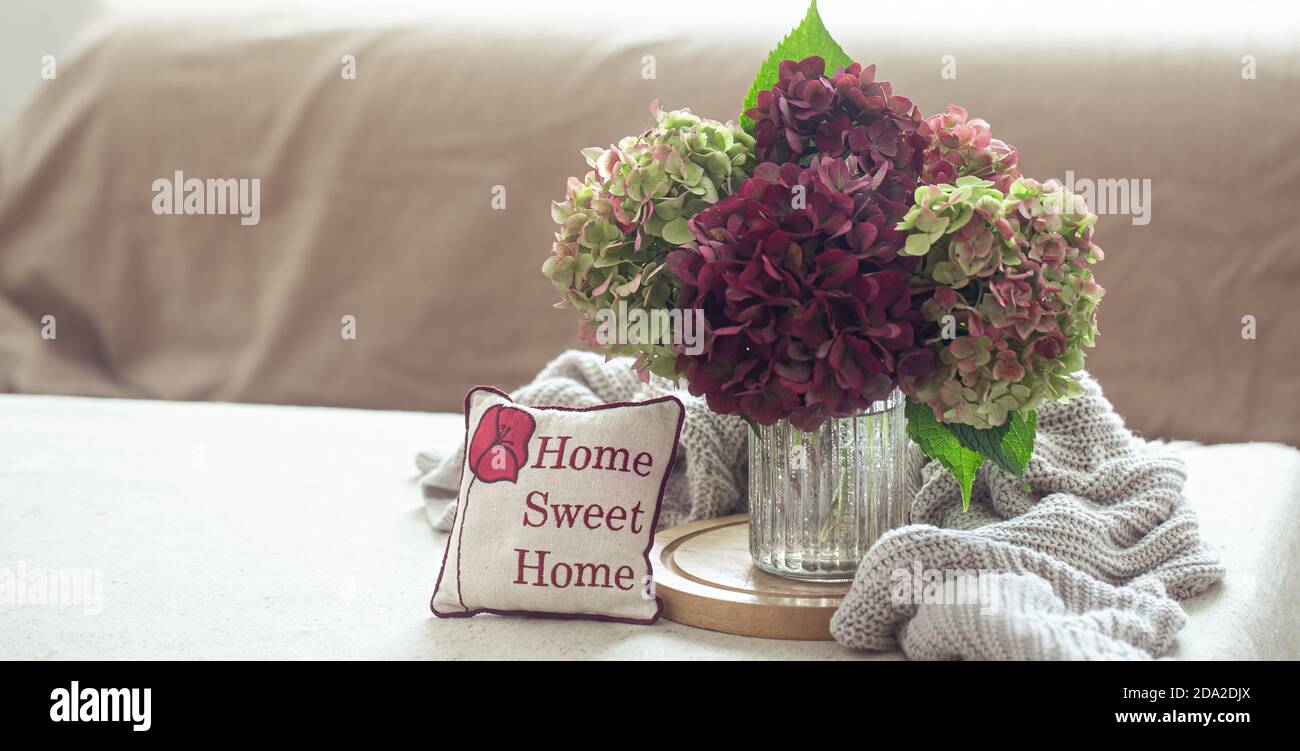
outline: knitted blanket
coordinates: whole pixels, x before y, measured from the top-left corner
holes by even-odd
[[[1164,454],[1161,446],[1132,437],[1091,376],[1081,374],[1085,394],[1066,403],[1046,403],[1039,409],[1037,445],[1023,478],[1032,489],[988,464],[978,472],[969,512],[962,513],[959,486],[937,462],[926,462],[912,445],[918,491],[911,508],[912,524],[888,533],[870,549],[831,624],[832,636],[849,647],[878,650],[899,648],[912,659],[1147,659],[1168,652],[1186,617],[1178,601],[1210,589],[1224,574],[1216,553],[1201,542],[1195,515],[1181,496],[1186,474],[1180,460]],[[675,393],[688,408],[678,465],[670,477],[661,518],[663,526],[744,510],[747,428],[740,419],[712,414],[703,402],[657,377],[643,384],[623,360],[605,362],[599,354],[570,351],[553,360],[533,382],[511,395],[523,403],[579,406]],[[416,461],[426,473],[421,483],[435,492],[454,494],[458,485],[461,453],[444,458],[424,454]],[[449,529],[454,507],[431,519],[438,528]]]
[[[1081,375],[1085,394],[1065,403],[1046,403],[1039,408],[1037,445],[1024,477],[1032,492],[996,467],[985,466],[977,475],[970,511],[963,514],[957,482],[935,462],[922,467],[921,487],[912,505],[912,525],[889,532],[866,553],[849,593],[831,621],[832,635],[847,646],[874,649],[900,647],[909,657],[924,659],[1142,659],[1167,653],[1186,617],[1178,602],[1207,590],[1224,575],[1217,554],[1200,540],[1196,517],[1181,495],[1186,476],[1181,460],[1165,455],[1160,444],[1143,442],[1129,433],[1093,378]]]

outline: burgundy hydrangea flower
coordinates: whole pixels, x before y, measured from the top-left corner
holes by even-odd
[[[890,83],[875,80],[875,65],[864,68],[855,63],[829,77],[824,74],[824,59],[813,56],[800,61],[781,62],[778,82],[771,90],[759,92],[756,105],[745,113],[754,121],[755,150],[758,161],[807,163],[812,156],[856,157],[862,169],[876,178],[879,193],[893,201],[911,205],[910,194],[915,188],[924,163],[924,152],[931,144],[918,108],[908,98],[894,95]]]
[[[765,426],[787,417],[800,430],[813,430],[829,418],[851,415],[888,396],[895,386],[898,359],[915,349],[912,332],[921,315],[914,311],[906,277],[918,260],[898,254],[905,236],[894,228],[899,218],[896,205],[878,195],[880,175],[862,172],[855,158],[814,160],[805,168],[793,163],[759,165],[736,193],[697,215],[690,224],[699,248],[682,248],[670,254],[667,266],[683,280],[679,306],[703,310],[706,334],[704,351],[697,355],[679,354],[677,364],[694,394],[705,396],[711,409],[724,414],[742,414]]]

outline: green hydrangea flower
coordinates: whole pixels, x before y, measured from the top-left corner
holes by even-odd
[[[583,316],[583,334],[610,356],[635,355],[635,368],[667,377],[676,377],[675,356],[669,341],[614,343],[596,341],[602,311],[635,310],[675,308],[680,281],[663,264],[669,251],[694,242],[689,219],[728,194],[753,172],[755,140],[736,125],[702,118],[685,109],[665,112],[652,103],[656,125],[639,136],[628,136],[609,149],[589,148],[582,152],[592,170],[582,179],[570,178],[565,199],[552,205],[552,217],[559,226],[551,257],[543,264],[543,272],[563,294],[558,307],[575,307]]]
[[[923,186],[916,191],[916,203],[897,228],[910,233],[903,254],[924,257],[910,283],[926,299],[921,312],[930,325],[922,334],[927,349],[901,365],[901,387],[912,399],[929,405],[939,421],[992,429],[1005,423],[1010,412],[1034,409],[1042,400],[1075,397],[1081,389],[1071,375],[1084,367],[1083,348],[1095,344],[1097,308],[1104,291],[1094,280],[1091,265],[1103,259],[1103,250],[1091,241],[1096,218],[1080,200],[1055,181],[1015,180],[1006,196],[980,177],[960,177],[954,185]]]

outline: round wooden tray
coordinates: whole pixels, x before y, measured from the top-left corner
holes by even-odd
[[[652,555],[656,593],[664,600],[664,617],[679,623],[738,635],[795,640],[830,640],[829,620],[849,587],[849,582],[831,583],[805,582],[773,576],[754,567],[749,554],[747,515],[740,514],[685,524],[658,533]]]

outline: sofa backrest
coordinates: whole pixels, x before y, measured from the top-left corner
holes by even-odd
[[[759,61],[803,12],[796,5],[702,10],[671,0],[646,19],[633,6],[556,18],[539,3],[502,15],[480,7],[359,11],[329,4],[295,14],[288,3],[252,4],[237,11],[183,12],[157,4],[109,6],[19,115],[0,130],[0,387],[10,391],[452,410],[475,383],[514,388],[563,348],[580,345],[573,312],[551,309],[558,296],[539,271],[551,244],[550,201],[562,195],[566,177],[586,171],[578,150],[645,129],[651,100],[719,119],[733,118]],[[1300,285],[1300,108],[1296,10],[1276,5],[1260,20],[1183,4],[1176,19],[1134,5],[1126,14],[1071,12],[1064,4],[1011,4],[1000,18],[943,23],[922,4],[883,12],[874,4],[824,0],[821,13],[845,47],[930,115],[958,102],[1019,148],[1029,177],[1104,181],[1101,192],[1131,189],[1134,195],[1100,218],[1097,239],[1108,254],[1097,275],[1106,290],[1099,343],[1087,362],[1132,427],[1149,435],[1213,441],[1263,439],[1300,443],[1300,331],[1291,293]],[[180,170],[188,178],[258,178],[261,214],[251,227],[232,215],[157,215],[155,185]],[[57,322],[57,338],[41,337],[47,315]]]

